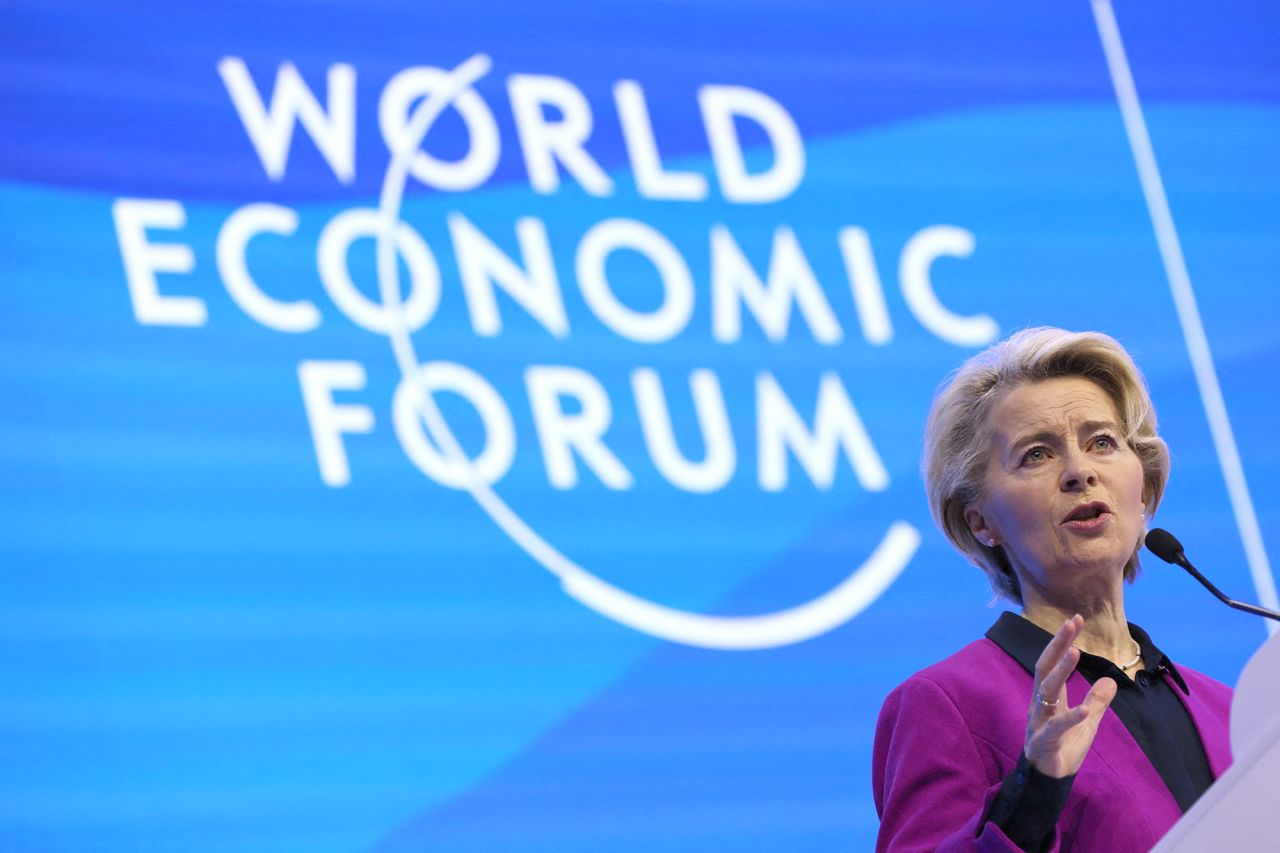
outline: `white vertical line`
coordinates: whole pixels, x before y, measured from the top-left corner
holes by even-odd
[[[1271,570],[1230,423],[1184,258],[1110,0],[1090,0],[1148,209],[1201,396],[1252,577],[1260,603],[1271,609],[1280,608],[1275,580]],[[1280,626],[1272,620],[1264,620],[1270,634]]]

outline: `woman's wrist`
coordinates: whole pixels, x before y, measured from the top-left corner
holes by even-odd
[[[1057,822],[1068,798],[1075,776],[1071,774],[1060,778],[1048,775],[1036,768],[1024,752],[1015,767],[1005,779],[999,793],[993,802],[989,818],[1011,841],[1025,851],[1041,851],[1051,847]]]

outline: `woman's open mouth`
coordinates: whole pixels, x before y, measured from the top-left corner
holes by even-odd
[[[1071,510],[1060,524],[1071,529],[1083,532],[1091,532],[1102,528],[1108,523],[1112,516],[1109,506],[1102,501],[1094,501],[1079,505]]]

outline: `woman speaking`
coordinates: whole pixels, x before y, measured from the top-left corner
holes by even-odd
[[[1228,766],[1229,687],[1173,662],[1140,627],[1126,622],[1123,585],[1135,576],[1147,518],[1160,503],[1169,468],[1168,449],[1156,433],[1156,416],[1138,370],[1121,345],[1106,335],[1041,328],[1020,332],[966,362],[938,393],[928,417],[923,468],[932,517],[952,544],[985,572],[994,590],[1020,607],[1020,614],[1004,612],[983,638],[910,678],[888,695],[878,720],[873,757],[873,788],[881,825],[877,850],[1147,851]]]

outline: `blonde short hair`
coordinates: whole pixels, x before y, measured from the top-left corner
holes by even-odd
[[[1150,518],[1159,504],[1169,475],[1170,461],[1166,443],[1158,436],[1156,414],[1142,376],[1129,354],[1112,338],[1099,332],[1070,332],[1047,326],[1020,331],[967,360],[941,387],[932,404],[927,420],[922,471],[933,520],[951,543],[986,574],[994,591],[1021,605],[1020,584],[1002,547],[982,545],[970,530],[963,513],[968,505],[983,497],[991,442],[988,418],[995,403],[1018,385],[1060,377],[1084,377],[1096,383],[1109,395],[1117,410],[1125,442],[1139,457],[1143,470],[1146,513]],[[1138,570],[1138,548],[1125,565],[1125,578],[1132,582]]]

